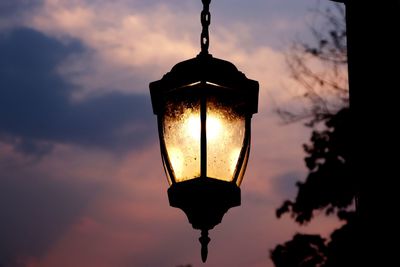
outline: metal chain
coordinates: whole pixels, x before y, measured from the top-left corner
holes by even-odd
[[[201,39],[201,52],[205,54],[208,54],[209,42],[210,44],[209,35],[209,26],[211,22],[211,15],[209,9],[209,5],[210,7],[211,0],[202,0],[203,5],[203,9],[201,13],[201,22],[202,26]]]

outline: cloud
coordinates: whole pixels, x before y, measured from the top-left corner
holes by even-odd
[[[31,16],[30,25],[36,29],[61,40],[68,37],[77,38],[92,50],[83,57],[76,57],[62,66],[63,75],[69,80],[85,89],[80,94],[110,90],[115,84],[118,90],[143,93],[147,91],[147,82],[158,78],[178,62],[196,56],[200,49],[199,41],[201,26],[198,18],[201,8],[201,3],[194,4],[182,3],[177,4],[154,1],[144,3],[140,1],[119,1],[111,4],[104,1],[61,1],[47,0],[41,9]],[[282,16],[271,22],[269,16],[263,18],[264,22],[253,20],[254,16],[248,14],[254,11],[258,13],[270,11],[270,5],[259,1],[246,9],[248,13],[243,13],[243,3],[229,6],[229,15],[220,11],[224,9],[221,3],[213,3],[213,22],[210,35],[211,41],[210,51],[214,56],[230,60],[251,78],[261,80],[263,88],[262,93],[266,92],[265,88],[279,99],[282,94],[281,84],[290,77],[284,75],[286,68],[282,45],[274,48],[266,41],[256,42],[260,37],[270,40],[276,38],[276,34],[268,34],[272,30],[276,31],[276,24],[285,24],[286,29],[281,32],[280,37],[293,25],[297,27],[300,23]],[[139,86],[132,88],[133,81]],[[282,4],[278,6],[283,9]]]
[[[284,196],[288,198],[286,199],[292,199],[296,196],[297,192],[296,182],[304,180],[305,176],[303,173],[290,172],[282,174],[276,177],[271,177],[272,182],[276,191],[276,195],[279,196],[283,197]],[[284,200],[282,199],[280,204],[282,204]]]
[[[44,1],[45,0],[2,0],[0,3],[0,30],[9,29],[14,27],[19,26],[25,25],[28,21],[30,15],[40,8]]]
[[[8,3],[7,32],[0,33],[0,202],[0,266],[105,266],[175,266],[186,263],[200,265],[198,233],[192,229],[182,211],[168,207],[167,185],[155,136],[157,131],[148,96],[148,82],[159,78],[177,62],[195,56],[199,49],[201,2],[179,0],[163,1],[120,0],[112,2],[103,0],[44,0],[33,8],[23,5],[30,1],[19,0]],[[301,125],[281,127],[271,109],[270,94],[279,100],[291,97],[280,89],[287,76],[280,38],[302,27],[299,10],[305,1],[255,0],[251,5],[238,0],[213,1],[210,51],[214,56],[231,61],[250,78],[261,82],[260,112],[254,116],[251,157],[242,187],[242,207],[232,209],[224,216],[223,223],[211,232],[210,255],[207,266],[272,266],[267,253],[276,243],[289,239],[298,227],[287,217],[276,221],[275,210],[283,200],[293,195],[292,179],[303,177],[304,166],[301,145],[310,135]],[[319,226],[312,225],[308,231],[320,230],[327,232],[336,224],[323,222]],[[43,156],[33,163],[25,154]],[[30,28],[18,29],[22,24]]]
[[[111,92],[102,95],[98,95],[78,102],[71,99],[71,94],[80,89],[64,80],[57,71],[57,67],[70,56],[78,56],[85,51],[85,47],[77,41],[73,40],[65,44],[31,29],[22,28],[0,35],[0,141],[13,143],[16,149],[31,153],[42,153],[47,151],[52,143],[64,143],[113,150],[123,150],[141,147],[154,138],[156,132],[153,126],[155,118],[152,114],[149,96]]]
[[[33,14],[29,21],[30,26],[55,38],[62,40],[66,38],[75,38],[80,40],[85,46],[90,48],[90,53],[86,53],[84,57],[75,57],[62,66],[63,75],[75,84],[80,86],[85,90],[79,92],[78,98],[85,97],[85,93],[102,92],[109,91],[112,87],[125,92],[147,93],[149,80],[157,79],[178,61],[195,56],[199,46],[194,46],[190,36],[190,31],[183,30],[188,25],[195,24],[190,15],[186,13],[187,9],[180,8],[173,11],[165,4],[160,3],[144,4],[139,1],[128,2],[120,1],[109,3],[105,1],[53,1],[47,0],[41,9]],[[132,83],[138,85],[133,87]]]
[[[30,171],[26,173],[13,169],[12,172],[7,172],[3,166],[0,166],[1,175],[0,180],[0,214],[1,218],[0,223],[0,266],[20,266],[18,261],[25,261],[26,258],[41,258],[49,248],[56,242],[58,238],[81,214],[90,198],[96,193],[98,189],[92,185],[90,187],[75,183],[57,181],[42,174]],[[30,168],[24,168],[25,171]]]
[[[44,1],[40,0],[32,0],[28,1],[24,0],[4,0],[0,2],[0,15],[3,16],[11,15],[17,13],[18,13],[27,9],[31,9],[39,5]]]
[[[167,182],[161,164],[154,166],[154,159],[160,164],[158,145],[154,144],[150,149],[135,152],[118,159],[106,153],[99,153],[95,151],[83,151],[76,147],[58,145],[51,155],[34,164],[22,163],[17,154],[9,150],[9,145],[0,145],[0,175],[0,200],[0,207],[2,222],[0,222],[0,236],[5,237],[0,243],[0,265],[11,266],[45,266],[126,266],[129,262],[131,266],[177,266],[180,262],[167,264],[176,260],[171,252],[179,253],[177,249],[169,245],[173,242],[192,241],[186,234],[192,232],[184,214],[177,209],[169,208],[166,192]],[[176,225],[179,221],[187,231],[182,233],[180,227]],[[197,251],[197,239],[193,240],[193,251]]]

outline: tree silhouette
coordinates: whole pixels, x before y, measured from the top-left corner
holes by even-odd
[[[276,267],[300,266],[305,267],[309,267],[318,266],[325,261],[326,247],[325,240],[318,235],[310,235],[296,234],[291,241],[286,242],[284,245],[278,245],[275,249],[271,254],[271,257]]]
[[[350,133],[349,135],[350,121],[349,108],[344,108],[328,118],[326,122],[326,129],[320,131],[314,130],[311,137],[311,144],[305,144],[304,149],[308,156],[304,159],[309,172],[305,182],[297,182],[298,192],[295,201],[287,200],[277,211],[278,217],[287,212],[291,214],[295,221],[301,224],[307,223],[312,219],[314,211],[325,209],[327,215],[333,213],[337,214],[345,210],[352,204],[356,191],[356,182],[350,174],[348,161],[349,157]]]
[[[312,220],[316,210],[325,211],[325,215],[334,215],[344,222],[343,226],[331,233],[329,240],[323,238],[319,235],[297,234],[289,241],[275,247],[269,254],[276,267],[338,267],[357,266],[355,255],[356,241],[356,213],[352,209],[357,191],[356,179],[351,174],[349,165],[350,157],[350,111],[348,107],[349,100],[347,86],[347,76],[340,71],[345,69],[347,62],[346,35],[343,6],[337,5],[336,13],[329,10],[324,11],[330,30],[323,32],[311,29],[317,44],[313,46],[297,42],[288,57],[288,63],[293,77],[305,91],[303,97],[309,102],[308,107],[299,112],[295,112],[284,110],[277,110],[281,117],[287,122],[292,122],[307,118],[306,126],[313,127],[310,143],[303,145],[306,155],[305,162],[309,172],[304,182],[297,182],[298,192],[294,201],[286,200],[276,212],[278,218],[288,212],[294,220],[301,225],[305,224]],[[313,69],[313,65],[308,62],[310,58],[325,64],[325,72],[319,73]]]
[[[297,83],[302,90],[300,96],[305,102],[301,110],[291,110],[278,107],[277,111],[283,120],[288,123],[304,120],[308,121],[306,125],[311,127],[320,122],[324,121],[344,107],[349,106],[349,101],[347,71],[347,56],[345,14],[344,6],[340,4],[336,4],[333,9],[328,9],[324,11],[317,9],[312,12],[316,17],[315,21],[322,20],[319,27],[313,26],[309,29],[313,38],[312,44],[298,40],[293,43],[290,50],[286,55],[286,60],[291,76]]]
[[[304,224],[312,220],[315,210],[324,210],[326,214],[334,214],[345,223],[342,227],[334,231],[330,236],[329,242],[318,235],[304,235],[298,234],[291,240],[282,245],[278,245],[271,253],[271,257],[276,267],[292,267],[307,266],[314,267],[318,266],[329,267],[339,266],[343,267],[350,266],[355,266],[356,262],[354,251],[356,244],[355,217],[355,212],[347,210],[352,206],[357,191],[355,179],[350,174],[348,159],[349,159],[349,131],[350,117],[348,108],[344,108],[336,114],[331,116],[326,123],[326,129],[319,131],[314,131],[311,138],[311,144],[303,146],[308,155],[305,160],[309,173],[305,182],[298,182],[298,193],[294,201],[286,200],[276,213],[279,218],[285,213],[289,213],[297,223]]]
[[[296,234],[291,241],[286,242],[282,245],[278,245],[271,253],[271,258],[276,267],[314,267],[318,266],[325,267],[350,267],[359,266],[357,260],[355,251],[357,248],[357,244],[355,224],[355,213],[342,211],[339,215],[341,219],[346,220],[346,224],[332,233],[329,242],[319,235],[301,234]]]

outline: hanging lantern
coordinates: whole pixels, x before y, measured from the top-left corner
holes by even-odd
[[[201,253],[203,262],[207,257],[208,231],[221,222],[223,216],[230,207],[240,206],[240,185],[244,175],[250,152],[250,132],[252,115],[257,112],[259,86],[257,81],[248,79],[230,62],[212,57],[208,52],[209,39],[208,34],[208,27],[210,20],[210,15],[208,9],[210,1],[203,0],[204,8],[202,15],[203,32],[201,37],[202,51],[197,57],[177,64],[161,80],[150,83],[150,90],[153,108],[154,112],[157,116],[162,160],[169,184],[168,194],[170,205],[182,209],[187,216],[193,228],[201,230],[200,241],[202,245]]]

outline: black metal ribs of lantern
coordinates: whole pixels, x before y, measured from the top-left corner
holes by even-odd
[[[150,83],[150,89],[154,113],[158,116],[158,122],[161,152],[164,166],[170,185],[168,192],[170,205],[183,210],[194,228],[202,230],[202,257],[204,261],[207,253],[206,245],[209,241],[207,231],[221,222],[223,216],[229,208],[240,205],[240,185],[245,171],[250,149],[250,125],[252,115],[257,112],[258,100],[258,82],[246,78],[244,74],[238,71],[234,65],[226,61],[214,58],[208,54],[201,54],[195,58],[179,63],[160,80]]]

